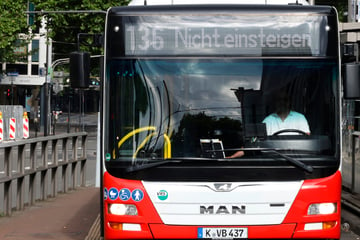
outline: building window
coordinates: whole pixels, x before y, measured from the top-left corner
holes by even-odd
[[[39,70],[39,66],[34,64],[32,64],[31,67],[31,75],[40,75]]]
[[[24,40],[18,39],[15,43],[14,54],[17,58],[17,62],[27,62],[27,52],[28,50],[26,42]]]
[[[16,72],[21,75],[27,75],[27,64],[6,64],[6,71],[9,72]]]
[[[39,40],[32,40],[32,53],[31,51],[32,62],[39,62]]]

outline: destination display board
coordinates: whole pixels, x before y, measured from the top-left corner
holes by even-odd
[[[143,55],[147,56],[164,55],[246,55],[254,56],[263,55],[290,55],[325,56],[328,46],[328,32],[337,30],[328,25],[327,17],[319,15],[288,15],[284,16],[278,15],[265,16],[261,15],[237,16],[205,16],[201,15],[197,16],[162,16],[134,16],[124,17],[123,22],[123,31],[125,43],[125,55],[130,56]]]

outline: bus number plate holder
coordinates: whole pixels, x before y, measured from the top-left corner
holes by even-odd
[[[248,233],[247,228],[198,228],[198,238],[215,239],[237,239],[248,238]]]

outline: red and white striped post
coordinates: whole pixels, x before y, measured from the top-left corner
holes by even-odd
[[[0,142],[4,141],[3,140],[3,122],[2,113],[0,110]]]
[[[28,137],[29,139],[29,118],[28,120],[27,112],[24,112],[23,115],[23,138],[27,139]]]
[[[10,139],[14,140],[16,136],[16,118],[10,118],[9,127],[9,139]]]

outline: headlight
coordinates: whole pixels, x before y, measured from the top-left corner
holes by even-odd
[[[337,212],[337,204],[335,203],[318,203],[316,204],[311,204],[308,209],[308,215],[315,215],[332,214]]]
[[[133,216],[138,214],[136,206],[131,204],[118,204],[114,203],[116,204],[109,204],[108,206],[109,212],[110,214],[119,215],[133,215]]]

